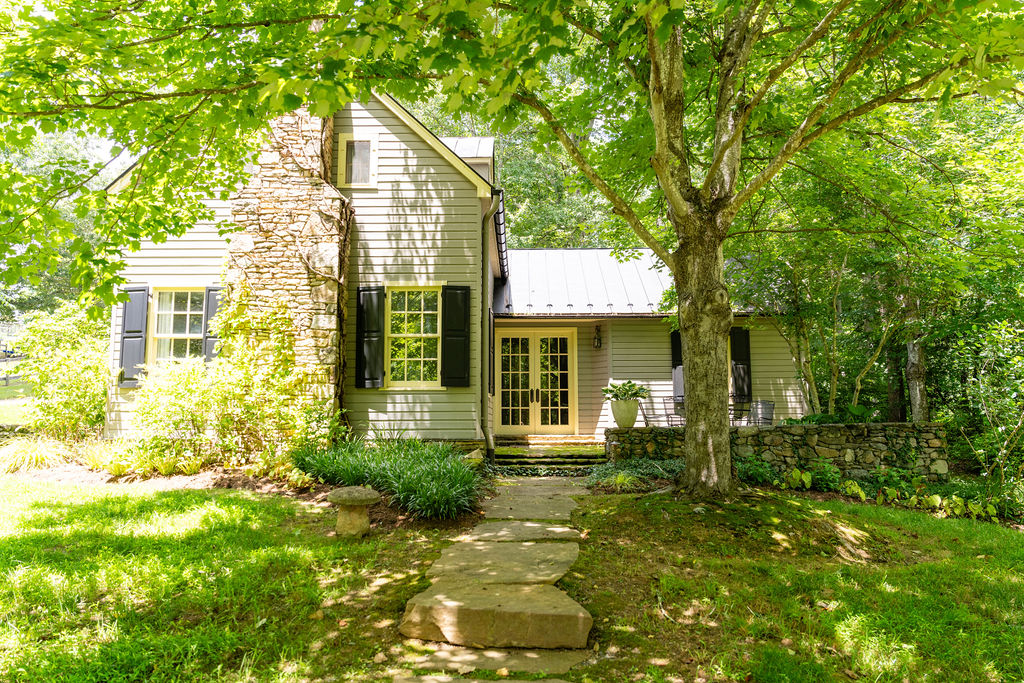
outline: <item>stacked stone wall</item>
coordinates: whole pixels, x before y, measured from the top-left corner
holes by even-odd
[[[306,386],[308,397],[337,407],[340,403],[344,352],[345,286],[352,210],[349,202],[329,181],[334,118],[321,119],[300,111],[276,119],[271,123],[269,144],[260,157],[258,167],[247,186],[232,198],[232,215],[241,230],[231,235],[225,280],[230,292],[244,281],[250,297],[249,306],[268,309],[284,304],[292,318],[296,332],[295,346],[296,364],[309,380]]]
[[[833,464],[848,478],[863,478],[879,467],[897,467],[925,477],[932,482],[948,478],[948,462],[944,427],[934,423],[877,423],[859,424],[754,426],[733,427],[729,430],[732,456],[760,456],[783,473],[794,468],[805,469],[820,459]],[[610,428],[605,431],[605,451],[610,460],[638,458],[663,459],[682,457],[685,428],[646,427],[629,429]]]

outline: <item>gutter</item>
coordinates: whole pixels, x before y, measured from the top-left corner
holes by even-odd
[[[483,331],[481,335],[480,410],[480,422],[485,444],[487,460],[493,460],[495,443],[490,424],[490,415],[488,410],[489,384],[489,374],[494,370],[490,367],[489,354],[491,329],[489,317],[492,297],[486,295],[492,282],[489,265],[490,236],[489,223],[500,211],[500,232],[498,232],[499,219],[495,217],[495,224],[498,249],[499,270],[503,279],[507,277],[507,253],[505,246],[503,190],[492,186],[491,195],[491,205],[483,215],[481,229],[481,287],[480,291],[481,325]]]

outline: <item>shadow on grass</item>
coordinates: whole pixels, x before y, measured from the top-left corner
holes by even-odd
[[[235,492],[173,491],[109,496],[83,494],[80,503],[35,497],[19,510],[20,517],[0,539],[0,678],[7,680],[113,681],[118,680],[192,680],[277,675],[284,671],[312,675],[329,666],[341,671],[365,669],[382,640],[398,639],[393,627],[407,599],[424,584],[414,558],[433,549],[431,538],[399,531],[352,542],[329,537],[330,516],[291,500]],[[333,642],[343,644],[342,653],[324,646]]]
[[[920,512],[834,502],[821,502],[772,493],[716,504],[681,501],[666,497],[587,499],[578,515],[589,532],[574,575],[565,580],[567,591],[594,614],[597,642],[630,654],[600,663],[591,680],[617,680],[638,668],[659,661],[659,675],[762,681],[844,679],[864,676],[871,680],[1023,680],[1024,614],[1019,597],[1023,582],[1024,538],[1017,532],[971,520],[939,520]]]

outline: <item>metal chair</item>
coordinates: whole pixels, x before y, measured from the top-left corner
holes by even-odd
[[[663,401],[666,423],[671,427],[685,426],[685,418],[684,403],[682,397],[665,397]]]
[[[751,402],[749,415],[746,424],[751,425],[770,426],[773,421],[775,403],[773,401],[761,400]]]

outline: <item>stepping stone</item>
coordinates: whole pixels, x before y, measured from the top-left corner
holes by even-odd
[[[577,543],[495,542],[460,542],[447,547],[436,562],[427,570],[427,576],[435,580],[447,577],[458,577],[486,583],[517,584],[554,584],[565,575],[578,557],[579,547]]]
[[[493,679],[488,680],[478,679],[455,678],[444,675],[415,676],[399,675],[394,677],[392,683],[494,683]],[[535,683],[535,681],[527,681],[523,679],[513,679],[501,678],[504,683]],[[561,679],[541,679],[549,683],[568,683]]]
[[[404,636],[474,647],[509,647],[559,649],[584,649],[594,620],[584,608],[552,585],[492,584],[469,581],[455,577],[437,582],[408,602],[399,630]]]
[[[577,503],[569,497],[563,496],[550,497],[530,496],[517,496],[499,495],[498,497],[483,502],[482,507],[485,519],[541,520],[568,521],[571,517],[571,512],[577,507]]]
[[[495,521],[480,524],[456,540],[463,541],[532,541],[561,540],[576,541],[582,539],[579,531],[571,527],[540,522],[522,521]]]
[[[478,650],[456,647],[443,647],[432,653],[424,655],[413,655],[403,661],[414,668],[429,670],[444,670],[470,671],[475,669],[488,670],[496,670],[504,668],[514,672],[561,675],[567,672],[573,667],[589,659],[594,653],[588,650],[510,650],[492,649]]]

